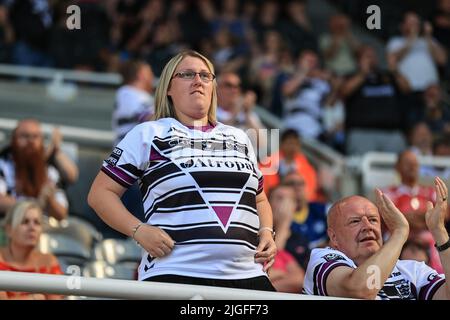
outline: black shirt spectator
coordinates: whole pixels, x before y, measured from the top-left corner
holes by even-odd
[[[378,68],[378,63],[374,49],[368,46],[363,46],[359,53],[358,64],[358,71],[347,79],[342,86],[341,93],[346,103],[346,114],[345,127],[348,134],[347,147],[347,152],[351,154],[360,154],[369,151],[377,151],[400,152],[405,146],[404,136],[400,130],[403,125],[402,120],[405,116],[399,104],[400,92],[409,90],[409,85],[406,79],[396,72],[396,65],[394,61],[390,61],[390,71],[384,71]]]

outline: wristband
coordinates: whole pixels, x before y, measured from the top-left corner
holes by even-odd
[[[437,250],[437,251],[441,252],[449,248],[450,248],[450,237],[449,240],[443,244],[438,246],[435,242],[435,246]]]

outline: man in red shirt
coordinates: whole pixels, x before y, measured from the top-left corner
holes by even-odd
[[[401,184],[396,186],[392,186],[384,190],[384,193],[392,200],[395,205],[405,216],[410,226],[410,239],[414,239],[421,242],[429,245],[430,253],[431,257],[430,264],[433,268],[439,272],[443,271],[438,253],[434,247],[434,241],[426,226],[425,219],[425,214],[427,210],[427,202],[435,203],[436,199],[435,189],[431,186],[419,185],[419,163],[414,152],[410,150],[405,150],[399,154],[395,168],[399,174],[401,180]]]

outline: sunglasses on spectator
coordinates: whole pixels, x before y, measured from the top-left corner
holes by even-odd
[[[210,82],[214,80],[215,79],[215,75],[209,72],[205,71],[196,72],[192,70],[185,70],[174,74],[173,78],[177,77],[183,80],[193,80],[197,74],[199,75],[200,79],[204,82]]]

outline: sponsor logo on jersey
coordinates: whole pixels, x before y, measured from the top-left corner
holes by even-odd
[[[342,256],[338,254],[334,253],[329,253],[322,257],[324,259],[328,262],[328,261],[337,260],[344,260],[346,259]]]

